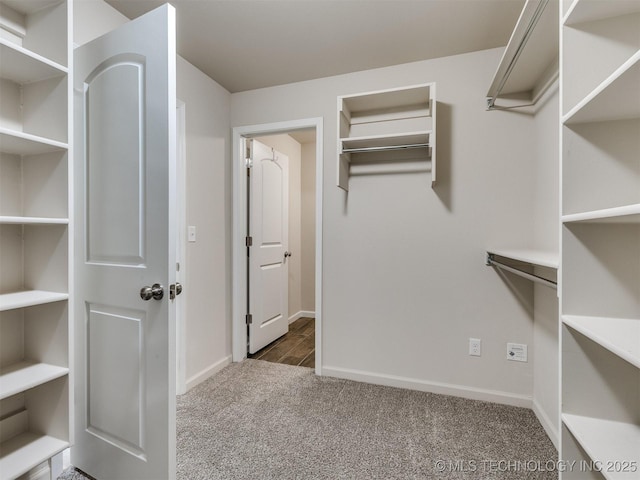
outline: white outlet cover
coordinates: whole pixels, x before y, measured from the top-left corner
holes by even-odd
[[[474,356],[481,356],[481,340],[479,339],[473,338],[469,338],[469,355]]]
[[[527,344],[507,343],[507,360],[522,362],[527,362],[528,352]]]

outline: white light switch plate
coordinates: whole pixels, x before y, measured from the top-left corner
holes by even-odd
[[[188,242],[196,242],[196,227],[194,226],[188,226]]]

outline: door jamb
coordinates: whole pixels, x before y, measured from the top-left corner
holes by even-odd
[[[323,161],[323,117],[312,118],[238,127],[233,127],[232,138],[232,159],[233,163],[232,176],[233,215],[232,248],[232,357],[234,362],[239,362],[247,358],[247,337],[245,316],[246,312],[247,281],[246,262],[246,247],[245,243],[247,211],[247,191],[245,166],[242,145],[243,138],[284,133],[302,129],[315,128],[316,136],[316,216],[315,221],[316,231],[315,274],[315,374],[322,375],[322,251]]]
[[[176,201],[177,252],[177,260],[180,269],[176,272],[176,281],[185,284],[186,278],[186,234],[187,230],[186,225],[186,137],[186,103],[177,98],[177,117],[176,121],[177,139],[176,170],[176,188],[177,192]],[[176,395],[186,394],[186,329],[185,325],[186,317],[186,300],[184,296],[175,298],[176,304]]]

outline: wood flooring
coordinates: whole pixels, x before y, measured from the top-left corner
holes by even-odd
[[[247,355],[249,358],[284,364],[315,368],[315,319],[306,317],[302,317],[289,325],[289,332],[254,354]]]

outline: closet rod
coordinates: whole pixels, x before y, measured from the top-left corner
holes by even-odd
[[[494,108],[495,101],[502,91],[506,83],[535,28],[549,0],[541,0],[536,9],[520,40],[516,50],[500,80],[497,87],[494,91],[489,93],[489,98],[487,100],[487,109],[490,110]]]
[[[426,143],[422,143],[420,144],[397,145],[391,146],[368,147],[354,148],[343,148],[343,153],[361,153],[379,151],[385,151],[404,150],[409,149],[428,148],[430,144]]]
[[[517,275],[557,290],[557,283],[539,276],[517,269],[502,263],[495,260],[492,255],[487,255],[487,259],[486,261],[487,265],[492,266],[508,271]]]

